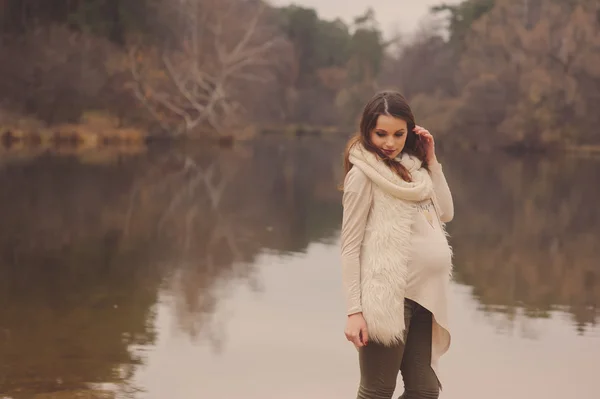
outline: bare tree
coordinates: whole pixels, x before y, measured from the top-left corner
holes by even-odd
[[[243,111],[243,105],[236,101],[236,84],[242,81],[264,83],[270,79],[269,68],[275,64],[274,50],[285,43],[284,39],[271,30],[265,16],[266,5],[262,2],[233,0],[181,0],[173,4],[179,16],[172,21],[181,32],[179,41],[174,48],[167,46],[154,55],[135,46],[130,52],[131,71],[134,79],[134,91],[136,96],[161,125],[165,129],[177,135],[192,133],[202,129],[219,132],[236,125],[237,118]]]

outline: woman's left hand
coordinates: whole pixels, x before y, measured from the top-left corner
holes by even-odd
[[[419,136],[424,149],[426,154],[426,162],[429,164],[436,162],[435,146],[435,142],[433,137],[430,132],[426,129],[422,127],[417,125],[413,131]]]

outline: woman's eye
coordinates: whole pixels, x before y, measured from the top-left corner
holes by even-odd
[[[387,135],[384,133],[380,132],[376,132],[376,134],[380,137],[384,137]]]
[[[396,133],[395,136],[399,138],[403,136],[405,134],[403,133]]]

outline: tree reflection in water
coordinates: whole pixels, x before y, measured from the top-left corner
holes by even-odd
[[[186,150],[158,151],[134,158],[91,164],[72,157],[41,156],[24,163],[7,163],[0,172],[0,218],[4,221],[0,233],[0,300],[0,326],[3,333],[0,355],[4,361],[0,369],[0,392],[29,394],[87,389],[89,383],[112,383],[124,390],[134,391],[139,387],[128,387],[127,382],[144,359],[142,348],[155,342],[154,320],[159,291],[166,289],[174,299],[179,328],[197,339],[208,338],[217,349],[223,337],[216,333],[213,316],[224,285],[240,280],[255,290],[261,290],[254,260],[262,251],[303,252],[311,242],[331,239],[336,234],[340,217],[339,196],[335,189],[339,176],[339,162],[332,162],[331,154],[339,152],[339,142],[273,142],[253,144],[233,150],[197,148]]]
[[[551,312],[557,310],[569,312],[579,333],[585,332],[587,326],[597,326],[600,300],[600,250],[600,209],[597,204],[600,193],[600,185],[596,184],[600,168],[600,160],[564,157],[518,158],[488,154],[463,156],[447,154],[456,206],[456,221],[449,226],[455,248],[456,279],[462,283],[473,287],[473,294],[481,304],[483,311],[504,314],[509,327],[519,312],[528,318],[549,317]]]
[[[342,177],[341,162],[342,140],[305,139],[293,141],[272,138],[225,150],[204,147],[151,151],[134,157],[101,159],[43,156],[21,162],[4,162],[0,170],[0,336],[0,392],[18,398],[53,392],[82,392],[100,398],[101,390],[90,391],[90,383],[113,384],[112,391],[122,391],[132,396],[142,387],[131,386],[131,377],[145,361],[145,350],[156,342],[156,308],[164,295],[171,297],[177,328],[198,342],[205,340],[217,350],[224,344],[224,317],[218,313],[219,303],[241,284],[261,292],[258,257],[266,252],[284,255],[305,252],[310,243],[322,242],[337,246],[341,217],[341,196],[336,187]],[[455,249],[456,281],[471,287],[483,311],[493,315],[503,315],[501,327],[510,329],[515,322],[547,316],[556,309],[568,312],[580,333],[597,324],[600,299],[599,245],[600,211],[597,206],[600,186],[594,183],[600,167],[597,160],[514,158],[505,156],[449,153],[440,155],[455,198],[456,219],[449,227]]]

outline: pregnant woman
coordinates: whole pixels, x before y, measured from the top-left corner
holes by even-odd
[[[447,319],[447,295],[452,267],[452,255],[444,225],[452,219],[454,211],[451,192],[435,153],[434,139],[428,130],[415,124],[414,116],[405,98],[398,92],[381,92],[371,99],[364,109],[358,134],[349,141],[344,155],[343,214],[341,245],[343,282],[347,306],[346,338],[357,347],[361,375],[357,399],[390,399],[395,390],[398,373],[402,373],[404,384],[403,399],[438,399],[441,385],[438,375],[438,360],[450,347],[450,334]]]

